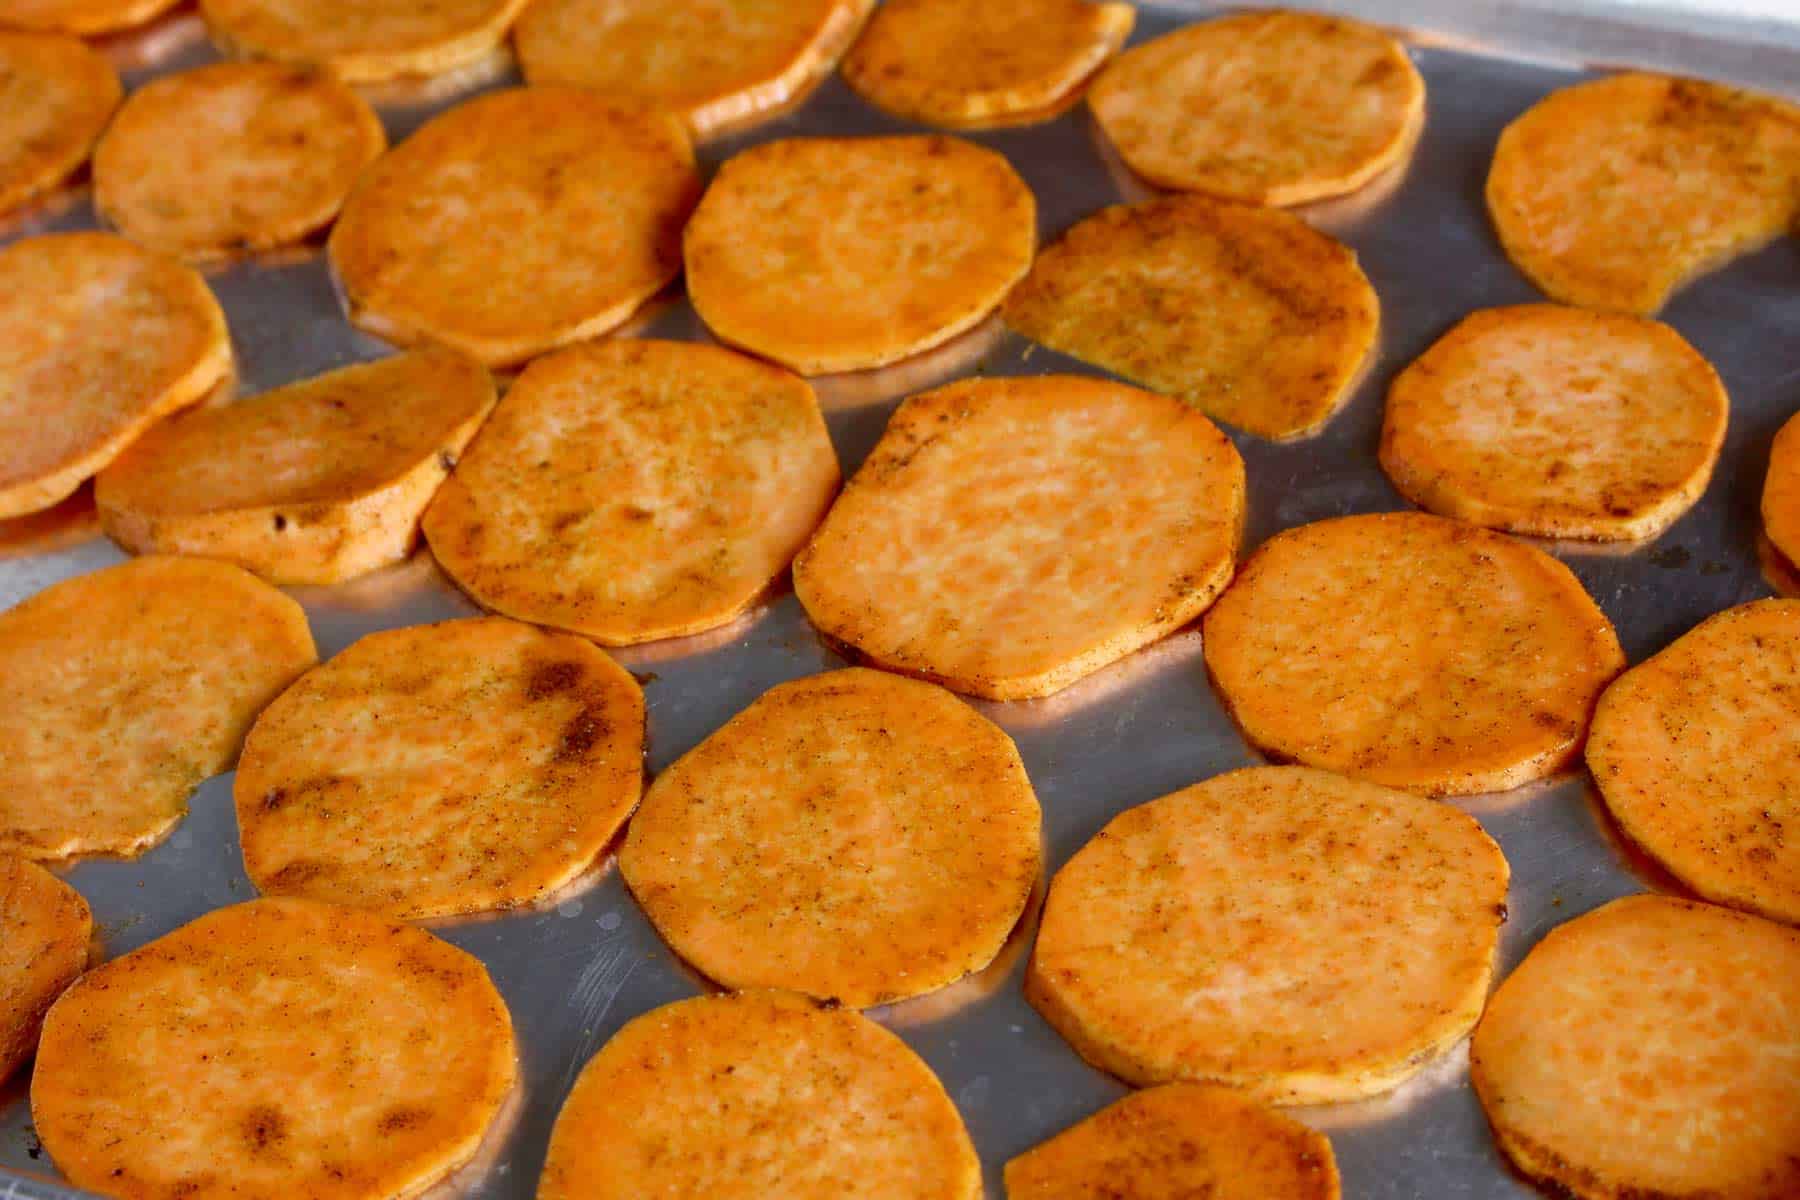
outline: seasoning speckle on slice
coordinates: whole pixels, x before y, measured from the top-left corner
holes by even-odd
[[[84,163],[122,97],[120,80],[105,58],[75,38],[43,34],[0,32],[0,214],[8,213],[44,195],[68,178]]]
[[[476,61],[497,49],[528,0],[295,0],[201,0],[201,10],[214,42],[228,54],[327,67],[346,82],[367,82],[440,74]]]
[[[89,959],[92,924],[89,907],[77,891],[38,865],[8,854],[0,854],[0,1084],[4,1082],[35,1054],[43,1017],[53,1002],[83,970]]]

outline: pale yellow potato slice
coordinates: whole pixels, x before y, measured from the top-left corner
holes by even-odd
[[[479,960],[424,931],[340,907],[299,900],[260,900],[217,910],[89,973],[61,997],[46,1020],[31,1092],[32,1118],[48,1152],[73,1185],[115,1196],[192,1200],[252,1196],[379,1200],[416,1195],[470,1158],[514,1084],[517,1055],[508,1011]]]
[[[578,85],[621,99],[654,104],[679,114],[697,139],[737,128],[790,103],[830,70],[860,28],[872,0],[611,0],[535,0],[521,17],[512,35],[521,67],[529,83]]]
[[[1761,501],[1761,511],[1767,538],[1777,551],[1791,563],[1800,561],[1800,415],[1788,420],[1778,432],[1772,444],[1768,469]]]
[[[493,366],[515,364],[552,348],[613,329],[679,273],[681,229],[701,190],[690,146],[678,122],[666,114],[624,106],[575,87],[529,87],[486,94],[437,116],[370,167],[342,211],[328,246],[352,322],[393,342],[443,342]]]
[[[109,535],[131,552],[180,554],[228,560],[278,584],[333,584],[406,559],[418,542],[420,516],[495,403],[495,384],[484,367],[451,350],[426,350],[329,372],[222,408],[198,408],[155,426],[103,472],[95,484],[101,519]]]
[[[1800,826],[1800,601],[1771,599],[1739,606],[1713,616],[1619,678],[1600,698],[1586,758],[1609,810],[1629,839],[1705,899],[1800,924],[1800,846],[1788,831]]]
[[[176,5],[179,0],[9,0],[0,11],[0,27],[91,36],[116,32],[144,24]]]
[[[639,1200],[646,1196],[706,1197],[710,1200],[879,1200],[977,1200],[981,1193],[980,1166],[960,1117],[930,1068],[893,1034],[858,1013],[783,991],[754,991],[689,999],[658,1008],[627,1023],[586,1065],[557,1118],[537,1195],[540,1200]]]
[[[528,0],[285,0],[201,0],[200,8],[214,42],[227,54],[328,67],[337,76],[353,83],[442,74],[480,59],[497,49]]]
[[[1643,314],[1653,313],[1684,283],[1783,234],[1800,214],[1800,108],[1783,100],[1700,81],[1633,72],[1586,82],[1554,92],[1511,123],[1500,136],[1485,187],[1488,207],[1505,253],[1548,296],[1566,303]]]
[[[134,92],[118,113],[95,152],[93,171],[96,208],[103,219],[136,242],[195,262],[293,243],[332,222],[363,169],[386,149],[386,134],[372,107],[342,82],[309,68],[267,63],[220,63],[156,79]]]
[[[1075,855],[1053,878],[1026,982],[1026,997],[1085,1059],[1137,1085],[1182,1080],[1225,1083],[1274,1104],[1339,1101],[1389,1091],[1466,1035],[1482,1012],[1506,905],[1509,871],[1505,857],[1473,817],[1453,807],[1305,767],[1263,767],[1234,771],[1129,810]]]
[[[961,381],[907,400],[794,565],[795,590],[817,628],[880,666],[925,678],[969,694],[1004,700],[1049,694],[1183,626],[1207,608],[1231,578],[1243,517],[1245,482],[1242,460],[1228,439],[1207,418],[1177,401],[1095,378],[1045,377]]]
[[[1123,45],[1136,20],[1131,4],[1069,0],[890,0],[879,8],[843,64],[845,81],[872,104],[902,118],[948,127],[971,127],[1012,122],[1051,110],[1080,91],[1085,82]]]
[[[1002,312],[1008,325],[1037,342],[1193,404],[1210,416],[1264,437],[1284,439],[1315,432],[1346,402],[1378,337],[1379,300],[1350,249],[1288,213],[1189,195],[1107,208],[1079,222],[1039,255],[1028,276],[1008,297]]]
[[[105,58],[75,38],[43,34],[0,32],[0,215],[21,207],[59,186],[85,162],[123,95],[119,78]]]
[[[133,855],[160,840],[185,814],[189,795],[206,779],[230,768],[256,714],[317,659],[304,614],[295,602],[237,567],[201,560],[146,557],[59,583],[0,615],[0,782],[0,851],[50,861],[80,854]]]
[[[840,482],[837,461],[816,400],[805,382],[779,368],[717,348],[685,343],[625,339],[571,348],[533,363],[519,378],[426,513],[423,527],[434,554],[449,575],[484,606],[519,619],[571,630],[612,646],[683,636],[728,624],[767,591],[821,520]]]
[[[1707,486],[1724,440],[1730,403],[1713,366],[1672,328],[1644,318],[1539,304],[1482,310],[1465,318],[1395,378],[1389,390],[1380,450],[1381,465],[1402,495],[1431,512],[1510,532],[1560,538],[1636,541],[1660,533],[1691,507]]]
[[[1190,25],[1123,53],[1100,74],[1088,92],[1089,107],[1107,137],[1133,171],[1159,187],[1206,192],[1255,204],[1293,205],[1353,192],[1408,156],[1424,117],[1425,84],[1400,43],[1382,30],[1352,20],[1315,13],[1273,10],[1225,16]]]
[[[1288,530],[1260,547],[1204,621],[1204,657],[1224,701],[1251,743],[1269,755],[1432,796],[1505,790],[1552,774],[1579,756],[1598,695],[1626,664],[1613,627],[1566,566],[1533,546],[1487,530],[1421,513],[1384,513],[1332,519]]]
[[[863,668],[814,675],[770,690],[656,778],[619,854],[624,880],[659,932],[688,963],[726,987],[785,987],[861,1009],[937,990],[993,962],[1024,910],[1040,869],[1040,814],[1034,792],[1011,738],[966,703],[930,684]]]
[[[1198,1200],[1338,1200],[1341,1193],[1335,1157],[1327,1137],[1231,1088],[1197,1084],[1174,1083],[1133,1093],[1006,1163],[1005,1176],[1006,1200]]]
[[[364,637],[296,682],[262,713],[246,740],[233,787],[246,874],[265,893],[295,895],[381,911],[398,918],[422,918],[517,907],[546,897],[595,863],[636,805],[643,785],[644,695],[632,676],[589,642],[500,618],[478,618],[378,632]]]
[[[1800,932],[1730,910],[1662,896],[1640,895],[1620,899],[1551,931],[1497,990],[1471,1042],[1471,1077],[1500,1147],[1522,1172],[1555,1193],[1579,1200],[1702,1200],[1775,1200],[1800,1194],[1800,1070]]]
[[[74,889],[31,861],[0,853],[0,1083],[4,1082],[36,1052],[42,1021],[52,1003],[84,969],[89,959],[92,922],[88,904]]]
[[[0,250],[0,519],[49,508],[70,495],[156,420],[199,401],[232,371],[232,354],[223,313],[201,276],[176,261],[109,234],[76,233],[26,238]]]
[[[937,345],[972,327],[994,310],[1030,266],[1036,235],[1036,203],[1030,190],[1001,154],[960,139],[938,135],[851,138],[795,138],[761,144],[734,156],[720,168],[688,225],[683,238],[688,294],[697,312],[718,338],[809,375],[877,367]]]

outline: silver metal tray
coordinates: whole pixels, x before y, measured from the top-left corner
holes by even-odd
[[[1414,162],[1392,186],[1311,210],[1309,217],[1356,249],[1383,302],[1379,361],[1354,399],[1319,438],[1284,446],[1236,435],[1251,480],[1247,550],[1280,529],[1333,515],[1402,507],[1375,463],[1383,391],[1391,375],[1470,309],[1537,298],[1496,247],[1480,192],[1494,138],[1508,120],[1582,69],[1548,61],[1633,62],[1788,89],[1800,86],[1800,10],[1791,23],[1608,0],[1466,4],[1450,0],[1345,0],[1315,5],[1411,28],[1429,91],[1429,119]],[[1557,545],[1640,660],[1710,613],[1770,592],[1759,561],[1757,503],[1772,432],[1800,403],[1800,239],[1790,238],[1680,293],[1664,315],[1717,365],[1732,395],[1731,430],[1717,475],[1703,500],[1655,545],[1618,552]],[[547,910],[437,926],[437,932],[485,960],[508,1001],[521,1040],[523,1090],[514,1120],[457,1189],[492,1199],[532,1196],[554,1116],[579,1067],[625,1020],[704,986],[675,960],[609,870],[592,888]],[[1044,808],[1049,867],[1056,868],[1118,811],[1253,759],[1210,689],[1192,629],[1048,700],[981,706],[1017,739]],[[964,1115],[997,1198],[1006,1159],[1123,1094],[1124,1085],[1086,1066],[1022,1000],[1020,979],[1036,913],[1030,914],[996,967],[947,993],[877,1012],[934,1067]],[[1459,1051],[1390,1097],[1300,1113],[1333,1137],[1349,1198],[1531,1196],[1493,1148]],[[1501,965],[1507,971],[1548,928],[1623,893],[1668,884],[1629,860],[1612,837],[1585,778],[1465,802],[1505,848],[1515,872]],[[715,634],[618,654],[646,682],[653,770],[660,769],[773,684],[840,665],[785,592],[742,623]],[[134,862],[86,861],[67,875],[93,906],[107,956],[130,950],[213,908],[247,898],[225,776],[200,789],[191,815],[164,844]],[[317,249],[284,263],[241,264],[212,277],[230,319],[246,393],[388,352],[346,326]],[[845,470],[861,462],[899,397],[952,376],[1089,370],[989,325],[922,361],[818,385]],[[1009,155],[1036,191],[1046,240],[1094,209],[1138,192],[1107,159],[1080,109],[1051,124],[974,136]],[[298,589],[324,656],[371,631],[473,612],[423,554],[401,567],[338,589]],[[32,1132],[23,1075],[0,1089],[0,1200],[70,1196]],[[710,166],[749,142],[788,135],[901,129],[834,81],[787,118],[702,151]],[[107,541],[94,540],[0,562],[0,607],[122,557]],[[130,83],[212,58],[191,12],[113,49],[147,58],[127,71]],[[693,312],[673,296],[631,330],[639,335],[704,338]],[[395,141],[456,97],[376,99]],[[1135,38],[1150,38],[1217,6],[1203,3],[1145,4]],[[81,197],[61,212],[0,231],[0,238],[94,223]]]

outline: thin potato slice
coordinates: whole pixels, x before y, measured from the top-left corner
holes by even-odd
[[[236,567],[199,560],[146,557],[56,584],[0,616],[0,783],[0,851],[46,861],[84,854],[136,854],[159,840],[185,815],[188,797],[203,780],[230,768],[257,712],[317,659],[305,616],[297,603]]]
[[[791,102],[828,71],[859,29],[871,0],[688,0],[674,5],[663,0],[537,0],[526,9],[513,33],[522,70],[530,83],[582,86],[617,98],[654,104],[680,114],[696,139],[738,128]]]
[[[1339,1200],[1340,1180],[1330,1142],[1322,1135],[1230,1088],[1193,1084],[1169,1084],[1131,1094],[1007,1163],[1005,1173],[1006,1200],[1196,1200]]]
[[[105,58],[76,39],[45,34],[0,32],[0,215],[26,205],[62,183],[84,163],[122,97],[120,79]]]
[[[145,24],[174,6],[179,0],[8,0],[0,14],[0,26],[29,30],[91,36],[115,32]]]
[[[642,691],[633,678],[591,643],[499,618],[479,618],[371,633],[302,678],[265,709],[247,737],[233,787],[246,872],[261,890],[368,908],[399,918],[421,918],[516,907],[545,897],[580,874],[603,852],[640,799],[646,724]]]
[[[101,140],[94,159],[95,205],[103,218],[133,241],[195,262],[292,243],[330,224],[362,171],[387,147],[384,130],[372,107],[345,84],[308,68],[262,63],[221,63],[156,79],[133,93]]]
[[[796,592],[816,627],[882,666],[991,699],[1047,695],[1181,627],[1204,611],[1230,579],[1244,511],[1245,479],[1241,457],[1214,424],[1177,401],[1093,378],[1047,377],[962,381],[907,400],[794,566]]]
[[[1496,992],[1471,1042],[1471,1076],[1500,1147],[1521,1171],[1554,1192],[1581,1200],[1627,1200],[1631,1198],[1775,1200],[1800,1193],[1800,981],[1800,933],[1744,914],[1660,895],[1627,896],[1551,931]]]
[[[930,992],[981,969],[995,958],[1026,906],[1040,868],[1040,813],[1029,779],[1010,737],[968,705],[929,683],[853,668],[789,682],[766,693],[657,778],[630,829],[619,860],[627,884],[658,930],[687,962],[728,988],[779,986],[860,1008]]]
[[[53,1002],[85,968],[89,958],[92,923],[89,907],[77,891],[32,862],[0,853],[0,1084],[35,1054],[43,1018]]]
[[[441,74],[479,60],[498,49],[527,0],[318,0],[201,0],[201,10],[214,42],[228,54],[323,66],[348,82],[369,82]]]
[[[683,239],[688,291],[696,311],[720,339],[810,375],[880,366],[940,344],[987,317],[1030,266],[1036,235],[1036,204],[1032,193],[1002,155],[963,140],[938,135],[856,138],[796,138],[765,143],[734,156],[721,167],[688,225]]]
[[[433,552],[448,574],[483,605],[509,616],[579,632],[611,646],[693,634],[726,624],[746,610],[784,570],[823,516],[840,481],[835,454],[811,388],[788,372],[715,347],[647,340],[620,340],[575,347],[537,361],[522,374],[427,512],[423,526]]]
[[[109,234],[77,233],[26,238],[0,250],[0,518],[47,509],[67,497],[158,419],[202,400],[233,368],[224,315],[203,279],[179,263]]]
[[[1191,195],[1105,209],[1076,224],[1038,257],[1028,277],[1008,296],[1003,315],[1010,326],[1040,343],[1191,403],[1209,415],[1266,438],[1291,438],[1314,432],[1346,401],[1376,341],[1380,302],[1349,248],[1285,213]]]
[[[1539,304],[1484,310],[1468,316],[1398,376],[1390,387],[1380,450],[1381,465],[1402,495],[1432,512],[1489,527],[1548,537],[1636,541],[1662,532],[1698,499],[1711,477],[1724,438],[1729,408],[1726,391],[1711,365],[1674,329],[1647,319]]]
[[[1585,82],[1550,94],[1507,127],[1498,142],[1485,189],[1489,210],[1506,254],[1546,295],[1566,303],[1649,315],[1685,282],[1777,237],[1800,216],[1800,106],[1707,82],[1633,73]]]
[[[1271,1103],[1343,1101],[1392,1089],[1467,1034],[1482,1011],[1505,910],[1509,873],[1505,857],[1472,817],[1453,807],[1308,768],[1271,767],[1237,770],[1130,810],[1114,820],[1055,875],[1025,985],[1027,998],[1087,1060],[1138,1085],[1188,1079],[1230,1084]]]
[[[555,1123],[538,1200],[637,1200],[649,1196],[707,1197],[712,1200],[890,1200],[977,1200],[981,1190],[979,1164],[960,1116],[928,1066],[892,1033],[855,1012],[788,992],[754,991],[695,998],[660,1007],[627,1023],[584,1068]]]
[[[1286,531],[1263,545],[1205,618],[1204,657],[1224,700],[1250,741],[1266,754],[1433,796],[1505,790],[1554,773],[1579,755],[1595,701],[1626,663],[1612,626],[1567,567],[1535,547],[1487,530],[1419,513],[1385,513],[1326,520]]]
[[[173,553],[224,559],[280,584],[338,583],[404,559],[417,544],[420,515],[495,402],[495,384],[482,366],[449,350],[428,350],[334,371],[221,408],[199,408],[156,426],[102,473],[96,484],[97,501],[107,533],[133,553]]]
[[[1780,554],[1791,563],[1800,562],[1800,414],[1786,422],[1773,440],[1761,504],[1761,511],[1768,540]]]
[[[674,118],[649,110],[621,107],[581,88],[531,87],[486,94],[434,118],[366,171],[329,239],[330,256],[354,323],[400,344],[440,341],[494,366],[515,364],[551,348],[614,328],[679,273],[681,229],[701,189],[687,137]]]
[[[1348,19],[1304,12],[1264,11],[1226,16],[1188,26],[1123,53],[1099,75],[1089,92],[1089,105],[1105,134],[1132,170],[1159,187],[1206,192],[1255,204],[1294,205],[1353,192],[1407,157],[1424,117],[1424,82],[1399,42],[1382,30]]]
[[[296,900],[261,900],[217,910],[87,974],[56,1003],[46,1022],[31,1091],[32,1121],[56,1164],[75,1186],[117,1196],[193,1200],[250,1196],[304,1196],[324,1200],[376,1200],[415,1195],[469,1159],[515,1083],[516,1053],[508,1010],[479,960],[423,931],[336,906]]]
[[[1127,3],[1090,3],[1086,0],[985,0],[977,5],[960,0],[890,0],[879,9],[845,61],[843,73],[849,85],[876,106],[903,118],[950,127],[968,127],[1010,122],[1050,110],[1074,94],[1121,47],[1133,28],[1136,11]]]
[[[1800,827],[1800,601],[1770,599],[1743,605],[1713,616],[1620,678],[1600,697],[1586,757],[1608,809],[1629,838],[1702,897],[1800,925],[1800,846],[1787,830]]]

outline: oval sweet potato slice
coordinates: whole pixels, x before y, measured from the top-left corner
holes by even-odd
[[[527,0],[317,0],[202,0],[201,10],[214,42],[228,54],[328,67],[338,77],[353,83],[440,74],[476,61],[498,49]]]
[[[1769,465],[1761,501],[1761,511],[1768,540],[1789,563],[1800,563],[1800,415],[1788,420],[1778,432],[1771,446]]]
[[[147,23],[175,5],[179,0],[9,0],[3,18],[6,25],[22,29],[92,36],[120,31]]]
[[[119,78],[105,58],[75,38],[0,30],[0,216],[32,202],[62,183],[84,163],[123,95]]]
[[[42,1021],[52,1003],[84,969],[89,959],[92,921],[88,904],[74,889],[34,863],[8,854],[0,854],[0,1082],[4,1082],[36,1052]]]

